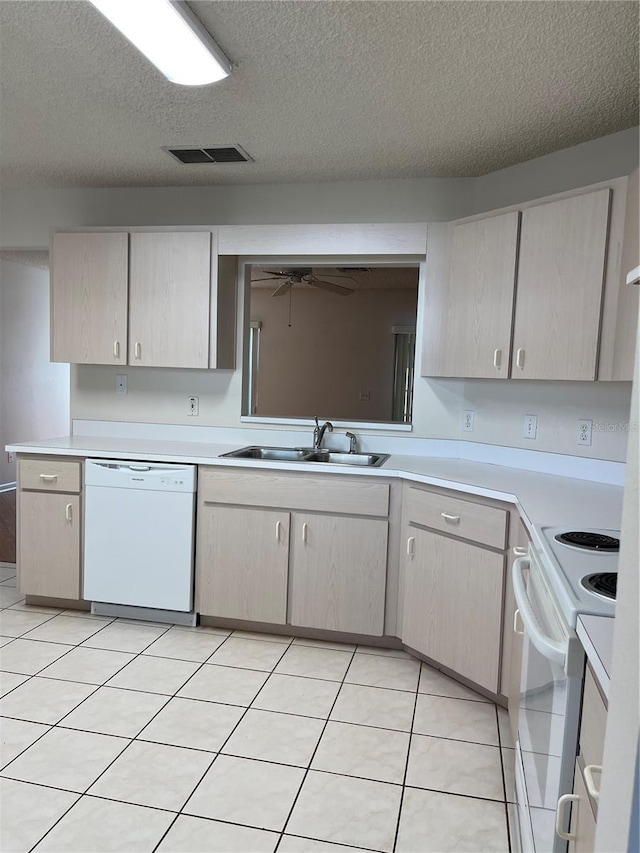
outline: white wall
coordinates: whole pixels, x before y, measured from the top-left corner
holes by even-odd
[[[441,221],[623,175],[633,170],[638,162],[638,128],[599,139],[476,179],[430,179],[252,186],[74,190],[36,190],[5,192],[0,198],[0,247],[39,247],[47,244],[49,227],[106,225],[325,222]],[[577,417],[591,417],[596,423],[615,424],[627,422],[631,384],[583,383],[473,382],[416,378],[413,436],[433,438],[460,438],[620,461],[625,458],[626,434],[623,429],[595,432],[592,447],[578,446],[575,439]],[[72,413],[74,418],[205,425],[240,426],[242,384],[240,371],[193,371],[129,368],[129,394],[125,397],[115,396],[115,368],[92,366],[72,367]],[[539,438],[534,442],[521,437],[524,414],[539,414]],[[476,410],[476,432],[461,433],[461,415],[465,407]],[[194,393],[200,397],[200,418],[187,418],[187,398]]]
[[[7,443],[25,440],[34,440],[66,434],[69,428],[69,365],[49,363],[49,271],[3,260],[0,267],[0,484],[15,481],[15,465],[8,463],[4,447]]]
[[[473,209],[473,179],[441,178],[239,186],[223,186],[115,189],[59,189],[5,190],[0,196],[0,248],[39,248],[48,246],[50,227],[159,225],[318,223],[345,222],[411,222],[444,221],[469,214]]]
[[[479,177],[475,180],[474,193],[474,212],[482,212],[543,197],[551,194],[576,188],[630,174],[637,167],[639,156],[639,128],[636,127],[572,147]]]

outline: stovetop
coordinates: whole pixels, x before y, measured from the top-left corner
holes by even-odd
[[[615,600],[601,595],[585,586],[583,582],[589,575],[617,573],[618,550],[606,550],[614,546],[610,539],[619,539],[620,531],[611,529],[542,527],[539,531],[546,546],[542,561],[547,569],[546,574],[569,626],[575,627],[578,614],[584,614],[614,617],[615,613]],[[568,532],[578,532],[598,535],[595,541],[604,546],[595,550],[590,550],[575,544],[567,544],[555,537]],[[585,537],[576,537],[576,542],[584,544]]]

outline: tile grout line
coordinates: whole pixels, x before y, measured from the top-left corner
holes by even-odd
[[[409,741],[401,792],[395,831],[391,851],[395,853],[397,844],[406,788],[406,782],[408,771],[412,743],[414,735],[414,727],[418,701],[420,694],[419,692],[420,680],[422,674],[423,664],[421,663],[418,675],[418,682],[414,701],[414,705],[411,723]]]
[[[496,703],[496,723],[498,731],[498,740],[500,751],[500,763],[502,778],[504,799],[507,842],[509,853],[512,853],[511,844],[511,840],[510,821],[507,794],[506,777],[504,765],[504,760],[502,742],[502,736],[500,724],[500,717],[498,707]]]
[[[152,853],[154,853],[175,824],[180,816],[186,814],[184,810],[202,782],[215,763],[222,750],[246,716],[251,707],[270,675],[265,680],[256,692],[253,698],[229,733],[194,787],[175,816],[174,820],[170,823],[165,832],[154,847]],[[293,641],[293,637],[291,641],[287,646],[275,663],[269,674],[273,674],[275,668],[289,650]],[[202,669],[206,662],[203,662],[196,672],[193,673],[192,678]],[[222,647],[227,638],[215,651]]]
[[[311,769],[312,764],[329,722],[333,711],[346,681],[346,677],[357,653],[357,645],[356,648],[351,654],[351,658],[346,668],[338,690],[330,708],[321,731],[315,747],[307,765],[304,769],[304,774],[290,809],[280,832],[280,836],[273,853],[277,853],[298,800]]]

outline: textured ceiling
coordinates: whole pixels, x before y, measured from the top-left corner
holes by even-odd
[[[169,83],[85,0],[1,0],[0,5],[0,177],[5,187],[89,187],[251,183],[440,176],[476,176],[638,124],[638,3],[625,0],[457,0],[332,0],[217,0],[190,4],[237,67],[226,81],[205,88],[186,88]],[[256,162],[242,165],[180,165],[161,150],[161,146],[205,146],[236,142],[243,146]]]

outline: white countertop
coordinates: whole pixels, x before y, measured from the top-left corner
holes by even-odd
[[[582,615],[578,617],[576,632],[585,650],[588,660],[604,694],[608,698],[609,687],[611,675],[611,667],[613,644],[613,637],[615,620],[608,617]]]
[[[549,526],[620,528],[623,491],[622,487],[491,464],[444,457],[392,455],[381,468],[362,468],[354,466],[266,461],[220,458],[222,454],[238,448],[242,444],[222,444],[169,441],[154,439],[77,436],[64,436],[47,440],[7,446],[7,450],[23,454],[37,454],[158,461],[247,468],[289,470],[319,473],[398,478],[460,491],[515,504],[532,535],[537,539],[536,527]]]

